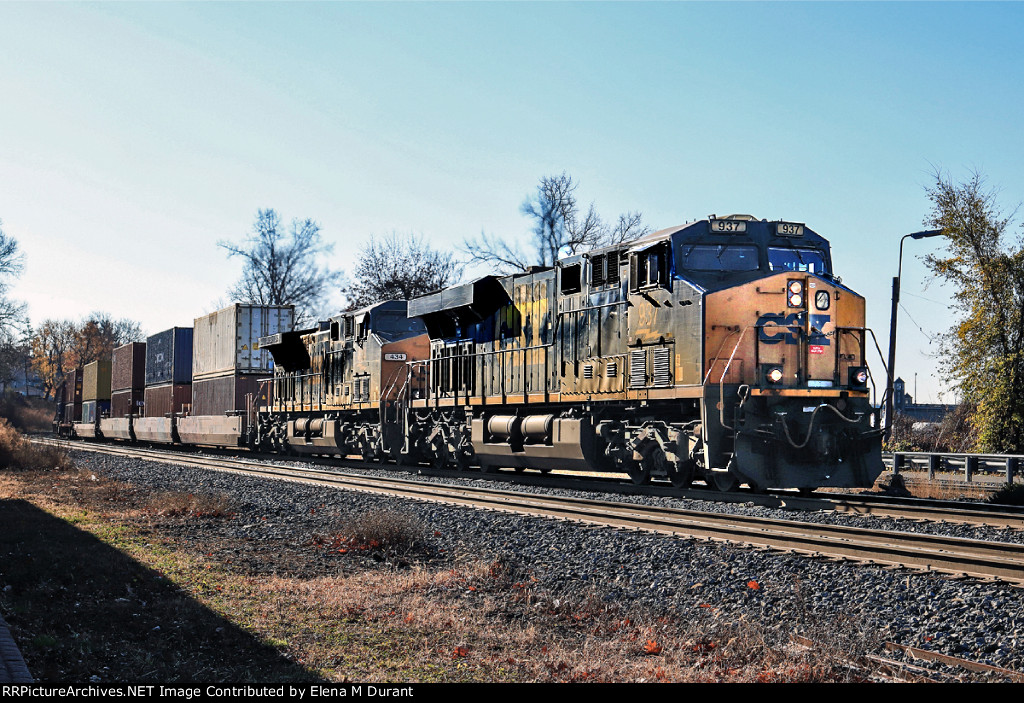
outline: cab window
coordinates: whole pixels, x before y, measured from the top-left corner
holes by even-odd
[[[696,271],[753,271],[759,269],[758,250],[756,246],[747,244],[703,244],[683,245],[681,249],[681,268]]]
[[[801,248],[769,247],[768,252],[769,266],[772,271],[786,270],[798,272],[821,273],[827,272],[824,255],[820,250]]]
[[[658,286],[669,287],[670,267],[668,246],[664,244],[659,244],[648,249],[633,253],[630,259],[630,288],[635,291],[640,289]]]

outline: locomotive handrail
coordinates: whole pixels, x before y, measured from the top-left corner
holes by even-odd
[[[725,424],[724,417],[724,413],[725,403],[721,401],[724,397],[724,379],[727,375],[738,348],[746,333],[753,326],[746,326],[740,333],[732,352],[719,380],[719,402],[718,402],[721,426],[732,431],[736,429]],[[713,369],[714,361],[711,365]]]

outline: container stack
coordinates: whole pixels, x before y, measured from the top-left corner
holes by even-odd
[[[65,404],[64,421],[73,423],[82,421],[82,368],[76,368],[69,371],[65,376],[63,404]]]
[[[149,337],[146,343],[145,384],[144,400],[146,417],[164,417],[170,414],[184,412],[190,407],[192,392],[192,370],[193,332],[192,328],[175,327]]]
[[[111,384],[110,417],[121,418],[130,415],[141,416],[144,403],[146,352],[146,343],[133,342],[114,349],[111,364]]]
[[[273,358],[268,351],[259,349],[258,341],[260,337],[291,331],[294,324],[294,306],[264,306],[236,304],[195,320],[192,375],[192,416],[226,415],[246,410],[249,393],[261,404],[268,401],[260,394],[268,391],[270,384],[260,382],[273,377]]]
[[[82,371],[82,409],[81,422],[86,423],[94,423],[101,416],[109,412],[111,395],[111,360],[99,360],[86,365]]]

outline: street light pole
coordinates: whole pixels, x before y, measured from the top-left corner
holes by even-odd
[[[884,436],[887,440],[891,434],[894,417],[894,394],[897,312],[900,296],[900,281],[902,266],[903,243],[908,237],[915,240],[943,235],[943,230],[926,230],[905,235],[900,239],[900,244],[897,276],[893,278],[892,287],[892,303],[890,323],[885,414],[886,419]]]

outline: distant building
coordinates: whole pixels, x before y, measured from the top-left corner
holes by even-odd
[[[913,397],[905,392],[905,383],[902,378],[898,378],[893,382],[894,392],[894,409],[897,414],[904,415],[918,422],[941,422],[947,413],[952,412],[957,406],[953,404],[914,404]]]

